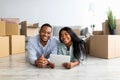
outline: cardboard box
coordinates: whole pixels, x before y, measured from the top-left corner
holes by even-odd
[[[120,35],[95,35],[91,37],[90,40],[90,55],[97,57],[105,58],[109,59],[107,58],[113,58],[120,57]]]
[[[25,53],[25,36],[21,35],[13,35],[9,36],[10,38],[10,54],[24,53]]]
[[[35,23],[32,25],[27,23],[27,21],[24,21],[20,23],[21,25],[21,35],[25,35],[26,37],[29,36],[34,36],[38,34],[39,32],[39,26],[38,28],[39,24],[40,23]]]
[[[4,21],[0,21],[0,36],[2,36],[6,35],[5,30],[5,22]]]
[[[30,24],[26,22],[28,21],[23,21],[20,23],[22,27],[28,27],[35,28],[39,27],[39,23]]]
[[[116,22],[116,34],[119,35],[120,35],[120,19],[117,19]]]
[[[106,21],[102,23],[102,25],[103,35],[109,35],[110,34],[109,31],[107,20]]]
[[[109,31],[107,20],[106,21],[102,23],[102,28],[104,36],[105,35],[109,35],[110,34]],[[120,35],[120,19],[117,19],[116,22],[116,34],[119,35]]]
[[[30,36],[34,36],[38,34],[39,34],[39,28],[33,28],[29,27],[31,28],[27,27],[25,27],[21,29],[21,35],[25,35],[26,37]]]
[[[7,36],[0,36],[0,58],[2,57],[6,57],[9,56],[9,37]]]
[[[39,34],[39,28],[27,28],[27,30],[25,34],[27,36],[34,36],[38,34]]]
[[[19,22],[19,18],[1,18],[1,21],[9,22],[10,23],[14,23],[18,24]]]
[[[6,22],[6,35],[19,35],[20,33],[19,25],[15,23],[10,23]]]
[[[103,31],[93,31],[93,35],[103,35]]]

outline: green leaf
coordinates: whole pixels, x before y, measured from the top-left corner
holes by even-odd
[[[112,10],[110,9],[109,9],[107,14],[108,20],[108,24],[111,29],[116,29],[116,18],[117,17],[113,16]]]

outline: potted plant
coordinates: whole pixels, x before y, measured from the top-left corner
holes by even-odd
[[[92,33],[93,35],[94,33],[95,24],[93,24],[91,25]]]
[[[117,17],[113,16],[113,14],[111,9],[109,9],[107,15],[108,21],[108,25],[110,34],[116,34],[116,18]]]
[[[94,31],[95,25],[96,24],[93,24],[91,25],[92,31]]]

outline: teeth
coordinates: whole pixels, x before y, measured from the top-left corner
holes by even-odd
[[[44,37],[42,38],[46,38],[48,37]]]
[[[66,40],[62,40],[65,42],[66,42]]]

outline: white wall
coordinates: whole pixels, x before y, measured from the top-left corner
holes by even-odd
[[[53,25],[70,26],[78,25],[82,25],[83,27],[90,26],[90,24],[95,23],[96,25],[96,29],[101,29],[102,23],[106,18],[106,12],[108,8],[108,7],[112,5],[112,8],[114,8],[115,12],[120,13],[118,9],[119,9],[118,7],[120,7],[117,1],[117,0],[112,1],[112,0],[78,0],[0,0],[0,17],[15,17],[20,18],[20,22],[21,21],[27,20],[30,24],[31,23],[39,22],[40,24],[41,25],[46,22],[51,24]],[[90,13],[94,13],[94,17],[92,14]],[[91,8],[91,4],[93,5]],[[116,15],[118,15],[117,13]],[[117,10],[116,8],[117,7]]]

